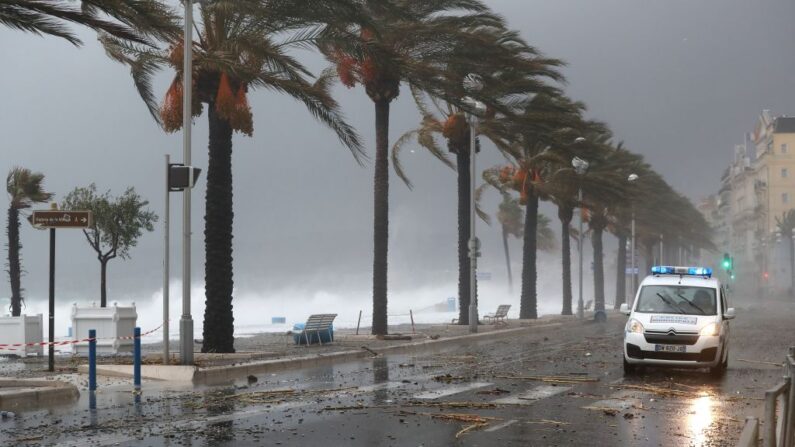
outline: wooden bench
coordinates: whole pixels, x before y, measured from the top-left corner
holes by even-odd
[[[488,314],[484,316],[484,320],[486,323],[499,324],[506,324],[507,314],[512,305],[504,305],[499,305],[497,311],[492,314]]]
[[[333,341],[332,324],[337,315],[338,314],[315,314],[309,316],[302,332],[298,334],[300,339],[302,335],[305,339],[308,346],[310,343],[310,334],[316,334],[318,341],[322,346],[323,342],[320,333],[326,331],[329,337],[329,340]]]

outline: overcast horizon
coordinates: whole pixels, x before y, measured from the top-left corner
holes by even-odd
[[[721,174],[745,132],[751,132],[762,109],[770,109],[776,115],[795,115],[795,60],[787,48],[795,39],[795,4],[790,0],[719,0],[648,2],[625,0],[588,1],[492,0],[486,2],[545,55],[566,60],[567,95],[588,105],[588,117],[606,122],[630,150],[642,154],[673,187],[695,201],[717,190]],[[98,188],[118,194],[133,185],[161,218],[154,233],[144,234],[128,261],[112,260],[108,268],[109,300],[155,301],[162,285],[164,154],[182,160],[181,133],[165,134],[153,121],[134,88],[127,68],[108,59],[92,32],[75,27],[85,45],[77,49],[66,42],[0,27],[0,55],[7,65],[0,75],[5,94],[0,109],[0,131],[4,137],[0,167],[4,173],[16,165],[45,173],[45,189],[55,192],[58,203],[73,187],[96,183]],[[234,230],[235,289],[238,296],[267,298],[269,304],[327,293],[344,298],[347,293],[361,295],[371,288],[372,250],[372,163],[360,167],[331,133],[294,100],[265,90],[249,95],[254,117],[254,138],[235,135],[233,157],[235,223]],[[455,173],[420,149],[405,152],[404,164],[415,186],[412,192],[391,173],[389,269],[390,297],[411,297],[414,290],[426,300],[441,301],[457,293]],[[99,301],[99,263],[79,231],[58,231],[57,298],[59,303]],[[21,232],[24,294],[32,302],[43,303],[47,295],[47,235],[23,223]],[[373,155],[373,105],[361,89],[335,88],[335,96]],[[505,284],[505,266],[499,229],[478,223],[484,258],[478,264],[496,283]],[[200,290],[204,275],[203,223],[205,174],[193,194],[193,287]],[[405,90],[392,106],[390,144],[420,121],[410,96]],[[539,294],[542,300],[558,300],[560,261],[555,252],[539,263]],[[171,274],[174,284],[180,277],[181,195],[172,193]],[[193,164],[207,170],[207,115],[194,120]],[[512,240],[515,306],[517,312],[522,242]],[[478,164],[485,168],[503,162],[496,150],[485,150]],[[154,91],[164,94],[173,73],[161,72]],[[317,54],[300,54],[314,70],[326,66]],[[492,191],[483,206],[493,215],[500,197]],[[559,222],[552,206],[541,207],[559,235]],[[3,314],[10,291],[5,273],[0,288]],[[179,293],[172,289],[172,315],[179,315]],[[612,302],[613,277],[607,270],[607,302]],[[609,236],[606,266],[613,265],[613,238]],[[2,193],[0,208],[7,210],[9,198]],[[392,300],[389,309],[403,309],[405,304]],[[201,320],[203,309],[193,308],[194,319]],[[278,296],[289,289],[295,296]]]

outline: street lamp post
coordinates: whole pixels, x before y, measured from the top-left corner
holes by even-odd
[[[578,274],[579,278],[578,293],[578,305],[577,314],[578,318],[583,319],[584,315],[583,290],[583,256],[584,246],[582,202],[583,201],[581,181],[578,190],[578,203],[580,207],[578,242],[578,257],[579,269]],[[588,162],[578,157],[572,158],[572,165],[576,173],[581,176],[586,173],[589,166]],[[586,140],[580,137],[575,140],[575,143],[580,143]]]
[[[180,321],[180,360],[183,365],[193,365],[193,322],[191,312],[191,188],[185,188],[183,194],[183,236],[182,259],[182,313]],[[183,87],[183,162],[185,166],[191,166],[192,84],[192,16],[193,0],[185,0],[185,5]]]
[[[636,279],[637,281],[636,264],[636,233],[634,200],[631,205],[632,210],[631,213],[631,288],[632,286],[631,295],[634,303],[634,298],[637,288]],[[639,176],[633,173],[628,176],[628,182],[633,183],[637,181]]]
[[[485,105],[471,97],[466,97],[463,101],[473,110],[468,114],[469,120],[470,136],[470,238],[468,243],[470,263],[470,290],[469,317],[469,333],[476,333],[478,329],[478,312],[476,279],[477,265],[477,258],[479,254],[480,244],[476,234],[476,206],[475,201],[476,179],[476,141],[478,121],[478,115],[485,113]],[[471,94],[479,93],[483,87],[483,80],[477,74],[468,74],[463,81],[464,89]]]

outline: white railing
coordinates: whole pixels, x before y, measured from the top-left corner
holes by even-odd
[[[772,388],[766,391],[765,396],[764,423],[762,434],[763,447],[795,447],[795,387],[793,383],[795,376],[795,347],[790,347],[784,367],[784,376],[782,381]],[[736,447],[757,447],[759,443],[760,425],[758,419],[749,417],[746,422],[739,441]]]

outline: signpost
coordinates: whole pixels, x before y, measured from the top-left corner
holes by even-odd
[[[49,253],[50,258],[49,281],[49,305],[48,370],[54,372],[54,320],[55,298],[55,246],[56,236],[55,229],[62,228],[82,229],[90,227],[93,223],[93,217],[91,211],[65,211],[57,210],[57,205],[53,203],[53,209],[34,211],[31,216],[30,221],[34,227],[42,229],[49,229],[50,236]]]

